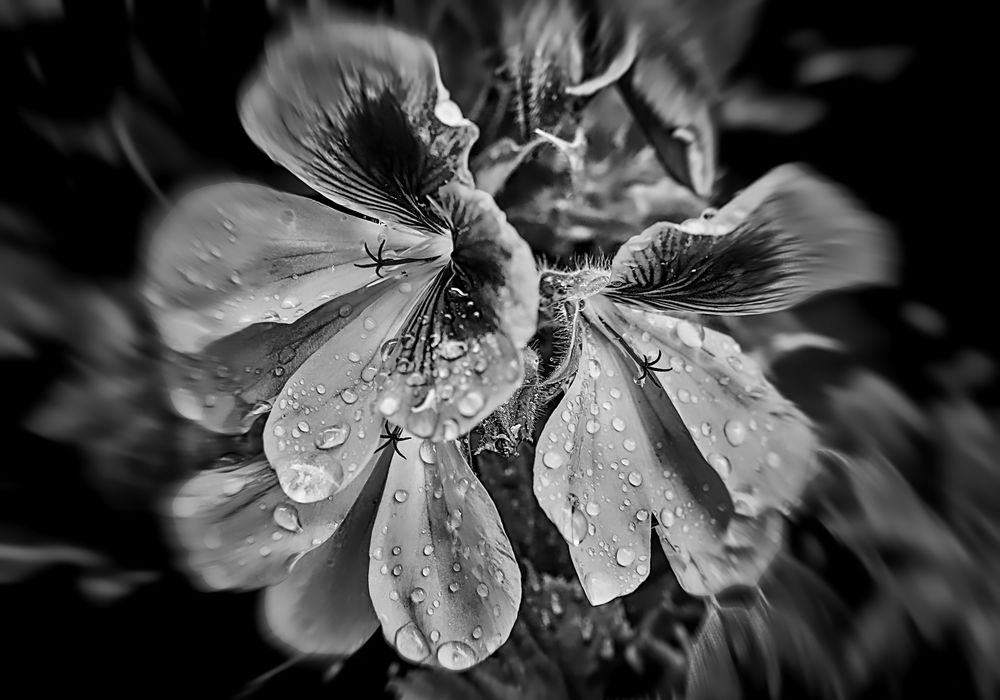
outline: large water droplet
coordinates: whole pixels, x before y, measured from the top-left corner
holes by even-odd
[[[612,419],[612,426],[616,431],[620,432],[624,430],[625,426],[625,422],[621,417],[616,417]]]
[[[436,656],[441,666],[447,669],[457,671],[468,669],[477,663],[477,659],[476,652],[468,645],[462,642],[452,640],[444,643],[438,648]]]
[[[731,472],[731,464],[727,457],[718,453],[711,453],[708,457],[708,462],[718,474],[724,478],[728,477]]]
[[[400,489],[395,492],[393,496],[394,500],[398,503],[404,503],[408,498],[408,492],[402,489]]]
[[[740,420],[730,420],[725,423],[724,430],[725,436],[732,446],[737,446],[743,443],[746,438],[747,433],[745,425]]]
[[[542,460],[544,465],[549,468],[554,469],[559,468],[564,463],[564,459],[563,455],[553,450],[545,453]]]
[[[482,394],[477,391],[471,391],[459,400],[457,407],[460,414],[466,417],[473,417],[484,406],[485,400]]]
[[[627,480],[632,486],[637,487],[642,484],[642,475],[637,471],[633,471],[628,474]]]
[[[337,424],[323,429],[317,434],[315,442],[317,448],[326,450],[337,447],[345,443],[350,434],[350,426]]]
[[[575,546],[579,546],[585,539],[588,533],[589,523],[584,513],[577,508],[573,508],[569,520],[569,541]]]
[[[280,527],[291,532],[301,532],[302,528],[297,510],[293,505],[286,503],[280,503],[274,508],[272,516],[275,523]]]
[[[410,599],[415,603],[420,603],[424,601],[426,597],[426,591],[422,588],[416,587],[418,588],[414,588],[410,594]]]
[[[630,566],[636,560],[636,553],[632,548],[626,547],[619,547],[615,556],[616,561],[619,566],[626,567]]]
[[[686,320],[682,320],[677,324],[676,329],[678,337],[683,344],[692,348],[698,348],[702,346],[704,341],[704,330],[701,326],[697,326]]]
[[[400,655],[410,661],[419,662],[426,658],[429,654],[429,649],[425,640],[421,632],[413,622],[409,622],[397,630],[394,639],[394,644]]]
[[[356,402],[358,398],[357,393],[350,389],[344,389],[340,395],[342,400],[347,404],[352,404]]]
[[[419,457],[424,463],[433,464],[437,461],[436,447],[431,441],[422,441],[418,449]]]

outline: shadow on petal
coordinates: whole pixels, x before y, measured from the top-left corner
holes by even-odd
[[[368,548],[372,530],[391,459],[388,453],[373,459],[374,464],[367,476],[356,481],[364,484],[354,504],[333,535],[322,545],[297,559],[291,568],[290,574],[283,582],[266,590],[263,601],[263,613],[267,626],[278,641],[296,652],[348,656],[360,648],[379,626],[369,596],[366,573],[369,557]]]
[[[458,442],[439,443],[411,440],[401,447],[407,459],[391,469],[373,533],[369,578],[370,595],[386,638],[407,661],[462,671],[485,659],[504,643],[511,632],[521,600],[521,575],[493,502],[469,466]]]

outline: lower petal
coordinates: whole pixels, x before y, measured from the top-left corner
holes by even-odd
[[[367,586],[368,545],[391,458],[387,453],[377,458],[368,476],[356,482],[364,484],[356,501],[333,535],[323,545],[297,559],[286,580],[264,592],[263,609],[267,625],[278,641],[296,652],[348,656],[358,649],[378,627]]]
[[[757,362],[742,353],[733,339],[694,322],[652,312],[638,310],[595,298],[591,307],[616,328],[635,352],[648,358],[662,357],[658,364],[666,370],[655,375],[708,463],[717,471],[731,493],[737,513],[755,515],[771,508],[786,512],[794,506],[818,467],[816,460],[817,440],[809,420],[765,378]]]
[[[334,532],[356,499],[360,488],[346,489],[335,497],[315,504],[303,505],[290,502],[280,487],[273,470],[262,456],[245,462],[227,463],[198,474],[185,483],[171,502],[171,520],[187,565],[208,589],[252,589],[274,584],[287,577],[289,567],[298,557],[320,545]]]
[[[371,597],[387,639],[407,661],[462,671],[485,659],[505,642],[515,621],[521,598],[521,575],[493,502],[468,465],[458,442],[439,443],[413,440],[399,444],[406,461],[392,466],[372,537],[369,582]]]

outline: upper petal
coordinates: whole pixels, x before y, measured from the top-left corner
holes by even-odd
[[[416,300],[413,290],[426,284],[432,272],[422,272],[411,281],[391,281],[384,283],[382,293],[321,348],[304,362],[289,380],[269,416],[264,433],[264,449],[286,493],[297,502],[310,502],[322,499],[351,483],[369,461],[379,439],[383,418],[375,411],[373,383],[382,365],[382,344],[396,334]]]
[[[373,459],[374,464],[365,477],[357,480],[361,491],[347,515],[326,542],[296,560],[287,579],[265,591],[263,606],[266,624],[278,640],[298,652],[347,656],[358,649],[379,626],[370,599],[365,571],[368,564],[368,548],[372,529],[392,455],[384,453]]]
[[[505,642],[513,626],[521,600],[521,576],[493,502],[468,465],[458,442],[435,443],[413,439],[399,444],[407,459],[392,466],[372,536],[369,581],[371,597],[387,640],[409,661],[461,671],[485,659]]]
[[[569,543],[572,558],[590,602],[599,605],[634,590],[649,574],[650,525],[654,517],[669,530],[671,565],[682,570],[701,552],[717,550],[732,514],[732,503],[721,479],[706,463],[671,404],[633,384],[630,364],[604,335],[587,322],[579,327],[583,351],[577,375],[539,437],[534,469],[534,490],[541,506]]]
[[[893,254],[891,236],[885,224],[865,210],[841,189],[800,166],[787,165],[774,170],[723,207],[709,223],[714,231],[729,231],[720,235],[703,235],[682,224],[657,223],[623,245],[614,258],[609,295],[621,302],[655,309],[720,314],[754,314],[783,310],[818,294],[861,285],[886,283],[893,279]]]
[[[274,472],[263,456],[239,463],[226,463],[198,474],[182,485],[171,503],[172,523],[188,565],[206,586],[213,589],[251,589],[275,584],[287,576],[289,567],[298,557],[323,543],[337,528],[358,496],[362,480],[356,487],[346,489],[333,498],[306,505],[290,502],[280,487]]]
[[[455,178],[469,182],[468,153],[479,129],[463,117],[440,82],[436,56],[427,42],[392,28],[353,21],[341,21],[313,27],[298,27],[269,47],[264,65],[248,87],[242,100],[241,119],[249,135],[262,150],[318,191],[339,204],[382,220],[437,232],[441,227],[440,217],[426,204],[426,197]]]
[[[596,296],[591,307],[610,323],[636,353],[649,358],[661,357],[657,365],[670,370],[656,373],[656,378],[709,464],[718,472],[732,495],[737,513],[754,516],[770,508],[787,511],[796,503],[818,467],[816,459],[817,440],[809,420],[766,379],[756,361],[741,352],[734,339],[694,322],[622,306]],[[651,383],[647,391],[660,390]]]
[[[391,255],[402,254],[422,240],[415,234],[396,230],[340,213],[311,200],[252,184],[226,183],[197,190],[184,197],[154,232],[146,255],[148,270],[147,295],[153,306],[153,314],[166,344],[176,352],[198,352],[211,342],[257,323],[290,323],[333,298],[363,287],[377,278],[374,269],[354,266],[371,262],[363,246],[376,247],[384,240]]]
[[[488,194],[468,189],[452,187],[445,200],[455,232],[455,246],[450,266],[441,272],[414,309],[385,364],[385,374],[380,376],[379,411],[393,422],[404,426],[416,435],[437,441],[454,439],[467,432],[511,396],[521,380],[523,369],[520,349],[536,331],[539,277],[528,245],[512,230]]]

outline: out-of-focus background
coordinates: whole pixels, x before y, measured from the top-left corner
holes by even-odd
[[[522,697],[664,697],[681,685],[700,697],[804,697],[969,696],[996,691],[995,660],[1000,657],[1000,483],[996,342],[989,302],[994,299],[989,200],[975,186],[992,176],[978,124],[986,108],[975,75],[986,49],[969,34],[972,23],[960,7],[939,7],[935,17],[902,0],[767,0],[743,57],[733,72],[720,111],[722,173],[744,184],[780,163],[800,160],[848,188],[896,229],[902,258],[900,287],[816,300],[796,315],[733,328],[767,362],[781,389],[815,417],[827,442],[856,457],[858,465],[830,464],[814,490],[766,589],[768,615],[727,616],[693,650],[662,629],[704,625],[704,609],[684,600],[668,610],[648,585],[622,606],[592,612],[548,559],[546,520],[524,515],[535,505],[485,459],[479,466],[523,558],[545,573],[505,656],[462,679],[411,672],[377,636],[344,664],[286,658],[259,631],[255,594],[211,594],[196,591],[179,569],[160,520],[162,498],[179,478],[227,447],[173,416],[159,383],[156,342],[137,291],[143,237],[177,192],[201,180],[256,179],[283,189],[302,189],[252,145],[236,117],[236,91],[272,33],[293,13],[324,3],[274,0],[2,0],[0,14],[0,376],[7,382],[0,423],[0,608],[5,698],[66,693],[267,697]],[[392,16],[393,1],[337,3]],[[528,693],[503,685],[521,679]]]

